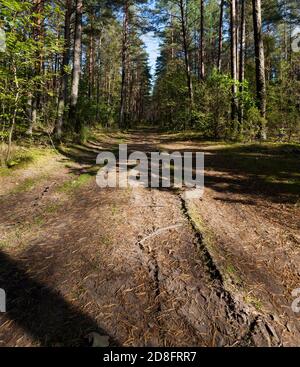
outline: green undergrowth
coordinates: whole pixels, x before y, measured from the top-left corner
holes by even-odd
[[[15,171],[19,169],[23,169],[35,164],[39,162],[40,160],[54,155],[55,153],[54,149],[48,148],[43,147],[43,148],[34,147],[30,148],[18,147],[13,150],[12,158],[7,162],[6,166],[0,167],[0,176],[7,176],[11,174]]]
[[[80,188],[90,182],[93,177],[94,176],[88,173],[85,173],[78,176],[74,175],[72,175],[72,179],[68,180],[63,183],[58,187],[58,191],[63,193],[68,194],[72,193]]]

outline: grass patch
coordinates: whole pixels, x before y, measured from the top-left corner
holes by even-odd
[[[224,259],[224,254],[220,253],[216,245],[215,237],[213,231],[208,228],[203,221],[197,210],[196,206],[191,206],[189,210],[189,214],[192,221],[194,225],[197,230],[202,236],[202,244],[207,250],[215,263],[226,283],[227,287],[229,287],[233,284],[239,287],[243,286],[243,282],[239,274],[238,269],[234,267],[227,258],[225,263],[220,259]]]
[[[230,280],[234,282],[237,286],[243,286],[243,282],[240,276],[239,275],[238,269],[237,269],[230,263],[228,263],[224,270],[224,274],[228,276]]]
[[[45,224],[45,219],[41,216],[37,216],[33,219],[33,223],[34,225],[39,227]]]
[[[250,143],[246,144],[229,144],[225,146],[221,146],[220,149],[225,152],[228,151],[234,152],[238,154],[243,153],[252,153],[256,155],[272,155],[276,156],[280,155],[293,157],[297,154],[299,159],[300,151],[300,144],[294,143],[286,144],[288,143],[263,143],[259,144],[255,143]]]
[[[189,209],[189,214],[192,221],[198,232],[201,233],[203,245],[210,251],[213,250],[214,246],[214,237],[213,232],[208,229],[205,225],[202,219],[197,211],[196,207],[192,205]]]
[[[236,271],[235,267],[233,265],[229,264],[228,264],[226,268],[226,272],[230,275],[235,275]]]
[[[182,131],[180,132],[167,132],[163,134],[162,135],[163,138],[166,138],[166,140],[173,141],[187,141],[187,140],[191,141],[195,140],[195,141],[204,139],[203,134],[203,133],[192,131]]]
[[[227,159],[222,159],[219,164],[221,169],[232,174],[245,174],[256,179],[261,187],[277,193],[291,195],[299,195],[300,189],[300,144],[294,144],[263,143],[265,144],[234,144],[211,148],[210,152],[215,153]]]
[[[58,211],[62,204],[60,203],[51,203],[45,207],[44,212],[46,213],[53,214],[51,213],[56,213]]]
[[[254,296],[245,282],[245,279],[242,279],[241,275],[238,269],[233,265],[228,257],[221,253],[218,249],[216,241],[213,233],[205,224],[200,216],[197,212],[197,207],[192,206],[189,211],[190,216],[193,222],[196,229],[202,234],[203,240],[203,245],[206,247],[223,277],[224,283],[226,289],[233,294],[236,292],[240,293],[242,295],[244,302],[250,305],[260,312],[263,310],[263,302],[258,298]]]
[[[12,193],[18,193],[30,191],[32,189],[33,189],[36,183],[36,179],[32,178],[27,178],[20,184],[17,183],[16,185],[17,185],[12,191]]]
[[[66,181],[58,188],[58,191],[64,193],[68,194],[73,192],[75,191],[89,182],[93,176],[87,173],[83,174],[80,174],[82,175],[75,177],[77,176],[73,175],[73,179]]]
[[[100,240],[100,242],[102,245],[109,246],[111,243],[111,241],[109,237],[105,235],[103,235]]]
[[[9,248],[10,242],[7,240],[0,240],[0,250],[3,249],[7,248],[8,246]]]
[[[259,299],[250,294],[246,294],[244,298],[244,302],[250,305],[254,306],[257,311],[261,311],[263,306],[262,301]]]
[[[27,192],[31,190],[40,182],[45,179],[47,178],[45,177],[47,176],[44,175],[40,176],[32,178],[27,178],[19,184],[15,184],[17,185],[10,191],[11,194],[15,194],[20,193]]]
[[[0,249],[16,248],[20,249],[24,247],[25,246],[27,242],[26,238],[28,233],[28,231],[32,231],[32,227],[30,230],[24,228],[24,225],[19,225],[21,226],[16,226],[12,231],[6,234],[4,239],[0,240]]]
[[[116,216],[117,215],[119,210],[118,209],[118,208],[114,203],[111,208],[111,212],[113,216]]]
[[[12,157],[7,163],[7,167],[0,167],[0,176],[9,176],[14,171],[19,169],[26,168],[31,165],[50,155],[55,154],[53,149],[47,148],[29,148],[29,149],[22,147],[16,147]]]

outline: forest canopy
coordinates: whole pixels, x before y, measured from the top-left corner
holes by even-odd
[[[166,131],[194,130],[209,138],[248,141],[259,139],[270,139],[299,140],[300,114],[300,54],[299,49],[300,27],[300,6],[297,0],[274,0],[262,2],[258,0],[159,0],[155,1],[131,0],[34,0],[30,1],[0,0],[0,27],[3,46],[0,51],[0,80],[1,160],[4,165],[11,159],[11,146],[14,139],[40,132],[48,135],[52,141],[60,141],[71,134],[84,140],[90,126],[126,129],[147,125]],[[151,75],[151,67],[143,36],[151,31],[160,40],[160,46],[155,75]]]

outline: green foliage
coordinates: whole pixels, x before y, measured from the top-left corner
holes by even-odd
[[[199,23],[200,13],[199,0],[186,0],[186,28],[194,99],[193,104],[189,98],[179,5],[169,0],[156,0],[156,11],[147,12],[147,1],[142,0],[133,2],[140,5],[130,7],[126,64],[127,74],[125,82],[126,96],[124,104],[128,127],[134,127],[141,123],[151,121],[162,129],[171,131],[191,129],[208,138],[252,141],[257,138],[262,128],[266,126],[270,137],[290,141],[299,139],[300,129],[299,106],[300,92],[299,72],[300,54],[293,51],[288,42],[293,41],[287,35],[293,32],[300,19],[299,9],[290,2],[286,2],[284,10],[280,1],[273,0],[268,4],[263,4],[263,21],[267,26],[264,33],[268,106],[266,120],[261,118],[256,102],[255,67],[251,1],[246,6],[246,32],[245,79],[243,83],[234,82],[230,76],[230,39],[224,29],[222,61],[222,73],[216,70],[220,2],[216,0],[206,0],[204,17],[205,79],[199,81]],[[61,70],[64,53],[64,21],[66,11],[64,2],[56,0],[44,2],[41,10],[33,1],[0,0],[0,27],[6,31],[6,52],[0,52],[0,140],[6,148],[10,139],[30,133],[32,129],[51,135],[59,117],[63,116],[63,132],[70,135],[75,131],[75,122],[69,120],[68,97],[58,114],[58,102],[61,98],[62,86],[62,71],[67,75],[67,98],[71,93],[72,56],[74,24],[72,17],[70,27],[71,34],[68,66]],[[84,3],[81,69],[78,103],[76,107],[77,120],[83,128],[79,135],[80,141],[86,141],[87,127],[99,125],[110,128],[118,125],[121,97],[123,34],[123,23],[120,16],[124,8],[124,1],[111,2],[90,0]],[[141,34],[156,26],[155,19],[158,23],[157,34],[161,39],[160,55],[157,61],[156,76],[152,94],[150,69]],[[233,82],[237,90],[236,101],[239,107],[238,118],[231,122]],[[229,7],[226,3],[224,15],[224,28],[228,26]],[[0,160],[10,162],[3,152]]]
[[[253,106],[246,110],[245,121],[242,128],[243,129],[242,133],[243,133],[244,140],[249,140],[251,141],[259,137],[259,132],[266,127],[267,124],[267,120],[262,117],[257,107]]]
[[[286,140],[290,141],[294,138],[295,139],[299,136],[300,130],[299,102],[300,96],[300,81],[297,77],[297,66],[300,59],[296,54],[292,59],[290,63],[284,61],[280,63],[280,79],[270,83],[268,90],[269,97],[268,120],[272,122],[269,126],[269,131],[280,140]]]
[[[81,144],[85,144],[87,142],[88,138],[89,130],[87,126],[83,125],[81,125],[80,134],[80,142]]]
[[[182,2],[186,8],[186,28],[189,45],[188,49],[193,86],[194,102],[191,109],[188,97],[187,82],[187,74],[185,68],[181,18],[179,7],[169,0],[161,0],[157,2],[158,9],[163,15],[167,8],[169,16],[160,15],[159,20],[165,27],[161,34],[162,41],[157,66],[157,76],[153,95],[155,121],[165,129],[173,130],[186,128],[198,131],[205,136],[216,139],[226,138],[230,140],[245,141],[254,140],[260,137],[265,130],[272,139],[296,140],[300,135],[300,95],[299,72],[300,54],[292,51],[290,35],[299,23],[300,14],[295,2],[282,2],[274,0],[263,5],[263,22],[268,25],[264,32],[264,46],[267,87],[267,118],[263,119],[258,109],[258,100],[256,90],[256,76],[253,35],[252,4],[246,2],[246,42],[244,83],[231,80],[230,37],[223,35],[222,72],[216,70],[217,61],[220,2],[216,0],[205,0],[204,28],[205,80],[199,80],[199,27],[200,9],[198,0],[190,0]],[[230,6],[225,1],[223,27],[227,27],[230,16]],[[237,107],[237,115],[232,122],[232,105]],[[233,103],[233,87],[235,82],[237,93]],[[238,11],[238,21],[240,22],[240,15]]]
[[[68,194],[72,194],[81,187],[85,185],[90,182],[93,176],[92,176],[88,174],[81,174],[80,176],[76,177],[74,175],[73,179],[65,181],[58,189],[59,192],[62,192]]]
[[[3,24],[6,37],[6,51],[0,54],[0,120],[2,124],[1,135],[1,139],[3,143],[8,143],[8,149],[5,155],[6,163],[10,166],[10,156],[11,144],[10,139],[16,131],[19,133],[23,133],[27,130],[31,120],[32,107],[30,104],[36,101],[36,107],[40,107],[40,112],[36,119],[36,128],[44,125],[47,131],[52,130],[48,128],[56,118],[56,107],[55,109],[56,94],[56,90],[49,90],[49,83],[53,80],[55,73],[47,69],[43,74],[41,71],[42,60],[50,59],[54,57],[57,53],[61,52],[62,46],[61,41],[57,39],[54,29],[50,30],[50,26],[51,22],[49,20],[49,28],[44,32],[43,36],[33,36],[42,17],[50,19],[54,12],[57,18],[62,16],[58,6],[54,3],[50,6],[45,6],[42,14],[35,12],[34,5],[30,2],[23,2],[0,0],[1,4],[1,16],[4,20]]]

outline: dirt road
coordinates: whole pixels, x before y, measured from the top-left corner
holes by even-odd
[[[136,346],[243,346],[300,345],[300,317],[291,310],[292,290],[300,286],[299,226],[300,218],[298,205],[275,192],[266,194],[255,176],[234,169],[222,154],[215,151],[213,145],[199,142],[184,142],[156,134],[143,135],[136,133],[121,138],[116,135],[100,135],[83,146],[75,146],[61,150],[60,154],[52,154],[38,164],[9,177],[1,177],[0,218],[0,288],[5,289],[8,298],[7,313],[0,316],[0,346],[81,346],[87,334],[92,331],[109,336],[111,345]],[[105,150],[115,151],[119,143],[129,143],[129,149],[147,152],[161,150],[206,151],[206,190],[203,199],[185,202],[178,191],[153,189],[100,189],[95,183],[95,159],[98,152]]]

